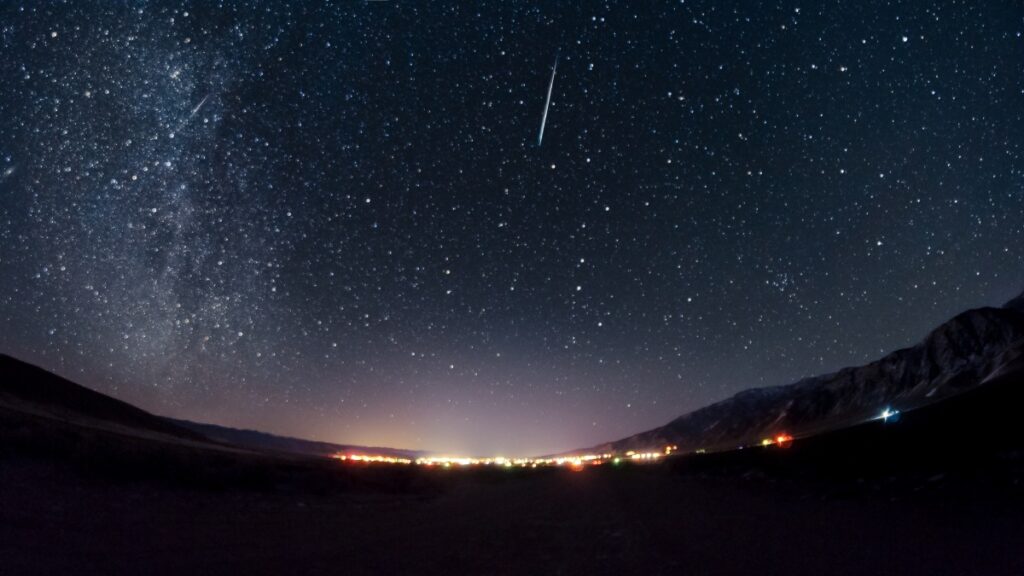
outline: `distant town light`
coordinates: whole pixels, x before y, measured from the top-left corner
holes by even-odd
[[[674,445],[667,445],[659,451],[643,452],[628,451],[623,455],[609,453],[569,455],[551,458],[509,458],[500,456],[491,458],[479,458],[456,456],[425,456],[413,460],[396,456],[341,453],[336,454],[331,457],[344,462],[370,464],[394,464],[430,467],[440,466],[444,468],[487,466],[509,468],[515,467],[526,468],[536,468],[540,466],[568,467],[578,471],[588,465],[599,466],[611,462],[618,465],[624,459],[640,462],[655,461],[671,454],[679,448]]]
[[[900,413],[898,410],[892,409],[887,407],[881,412],[880,417],[884,422],[888,422],[891,418],[893,420],[897,419]]]

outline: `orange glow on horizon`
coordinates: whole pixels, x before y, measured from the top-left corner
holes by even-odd
[[[566,466],[577,472],[588,466],[600,466],[611,462],[618,463],[622,460],[644,463],[653,462],[672,454],[678,449],[676,445],[668,445],[657,451],[641,452],[629,451],[623,454],[607,453],[570,455],[546,458],[508,458],[500,456],[496,457],[481,458],[458,456],[429,456],[413,459],[383,454],[363,454],[343,453],[333,454],[331,458],[348,463],[371,464],[411,465],[431,468],[439,466],[445,468],[491,467],[508,469],[513,468],[560,467]]]

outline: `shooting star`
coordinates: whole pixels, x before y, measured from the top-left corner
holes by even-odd
[[[553,85],[557,69],[558,57],[556,56],[547,93],[546,101],[538,138],[538,146],[542,145],[545,127],[552,95]]]
[[[211,95],[207,94],[192,110],[190,114],[183,120],[179,124],[171,134],[172,138],[186,126],[199,111],[207,101]]]
[[[186,122],[194,117],[206,102],[210,96],[208,93],[193,109]]]

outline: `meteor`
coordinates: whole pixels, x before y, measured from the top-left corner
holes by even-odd
[[[208,93],[193,109],[191,113],[186,121],[194,117],[206,102],[210,96]]]
[[[556,56],[549,84],[542,120],[538,137],[538,147],[542,144],[546,122],[550,105],[554,81],[557,69],[558,57]]]
[[[211,95],[208,94],[202,98],[202,99],[192,110],[188,117],[181,121],[177,127],[171,135],[171,137],[174,137],[174,134],[181,131],[192,119],[199,111],[207,101]]]

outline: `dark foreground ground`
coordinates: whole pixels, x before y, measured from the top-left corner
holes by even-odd
[[[216,491],[159,487],[151,484],[85,481],[47,463],[5,463],[0,473],[0,573],[9,574],[782,574],[1024,574],[1024,519],[1019,508],[919,499],[840,498],[772,489],[756,479],[732,482],[671,474],[662,469],[612,469],[513,475],[502,479],[482,475],[454,481],[440,494],[298,494],[290,492]]]
[[[430,479],[401,479],[399,491],[392,485],[336,492],[289,487],[239,489],[177,486],[144,480],[111,480],[60,462],[7,457],[0,467],[0,574],[862,574],[1024,574],[1024,508],[983,497],[950,497],[927,481],[919,489],[836,494],[817,486],[773,481],[752,473],[738,478],[680,473],[669,466],[518,472],[441,472]]]
[[[84,403],[65,394],[39,400],[38,387],[0,403],[0,575],[237,574],[551,574],[1024,575],[1024,431],[1019,414],[1024,402],[1024,380],[1018,372],[965,395],[905,414],[899,423],[876,422],[796,441],[788,448],[762,448],[675,458],[656,465],[591,468],[584,470],[431,470],[410,468],[354,467],[336,461],[249,450],[200,440],[127,409],[95,400],[95,410],[70,410]]]

